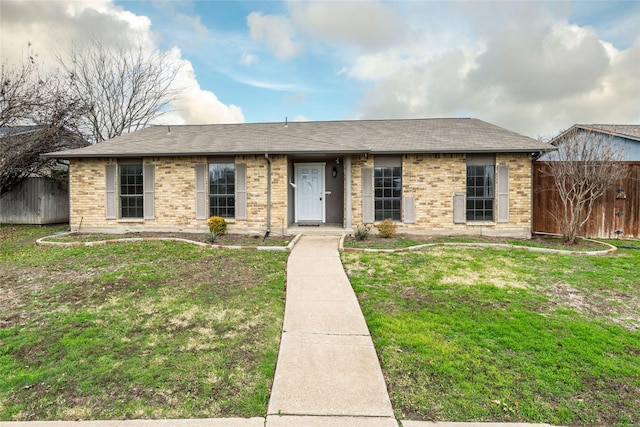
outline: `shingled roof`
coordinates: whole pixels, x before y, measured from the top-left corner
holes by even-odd
[[[185,125],[175,126],[153,126],[84,148],[57,153],[48,153],[47,156],[65,158],[166,156],[199,155],[276,154],[305,154],[340,153],[344,154],[371,153],[385,154],[416,153],[524,152],[539,152],[554,149],[550,145],[477,119],[470,118],[450,119],[355,120],[347,121],[240,124]]]
[[[640,125],[625,125],[603,124],[576,124],[575,127],[583,129],[590,131],[606,133],[614,136],[618,136],[624,138],[640,141]]]

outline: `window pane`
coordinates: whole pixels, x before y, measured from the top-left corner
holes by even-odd
[[[494,174],[494,165],[480,166],[475,165],[467,167],[467,192],[466,215],[468,221],[493,221]]]
[[[402,167],[374,167],[374,207],[375,215],[374,217],[376,221],[381,221],[388,218],[399,221],[401,220],[401,213],[402,177]]]
[[[120,216],[123,218],[143,218],[143,169],[141,164],[119,164]]]
[[[219,216],[225,218],[233,218],[235,215],[235,167],[233,163],[209,163],[209,188],[210,216]]]

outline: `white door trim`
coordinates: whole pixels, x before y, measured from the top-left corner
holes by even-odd
[[[323,163],[294,163],[294,175],[296,180],[294,189],[295,201],[295,222],[299,223],[299,204],[300,202],[298,188],[303,183],[299,181],[299,167],[320,167],[320,183],[319,196],[321,199],[321,217],[316,221],[324,223],[326,222],[326,212],[325,175],[325,169],[326,163],[322,162]]]

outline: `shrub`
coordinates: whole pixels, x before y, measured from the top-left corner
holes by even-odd
[[[361,241],[363,241],[369,236],[370,232],[370,226],[362,224],[357,226],[354,232],[354,236],[356,240]]]
[[[387,218],[377,225],[378,230],[381,237],[385,238],[389,238],[395,235],[397,228],[397,224],[393,222],[392,218]]]
[[[211,233],[215,233],[217,235],[225,235],[226,233],[227,224],[224,218],[217,216],[213,216],[208,219],[208,223],[209,229]]]
[[[215,232],[211,232],[207,234],[205,239],[208,243],[212,244],[216,243],[217,237],[218,239],[218,234],[215,233]]]

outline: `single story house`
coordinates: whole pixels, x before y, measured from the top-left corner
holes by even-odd
[[[207,230],[207,220],[211,215],[227,218],[229,232],[260,233],[286,233],[297,226],[333,224],[349,232],[360,224],[373,224],[390,217],[398,223],[400,231],[440,234],[479,234],[529,237],[531,233],[532,156],[554,148],[550,145],[477,119],[448,119],[365,120],[318,122],[153,126],[84,148],[47,154],[46,156],[70,160],[70,229],[91,232],[166,231],[202,232]]]
[[[626,168],[626,176],[601,197],[595,204],[588,222],[584,226],[581,234],[587,237],[606,238],[624,237],[629,238],[640,238],[640,125],[590,124],[576,124],[552,139],[550,143],[555,146],[561,144],[564,136],[570,132],[576,132],[581,136],[598,135],[605,143],[620,149],[622,156],[619,164]],[[533,218],[534,232],[556,234],[562,232],[552,212],[560,202],[553,178],[548,173],[548,163],[558,160],[553,151],[542,155],[534,165],[534,181]]]

